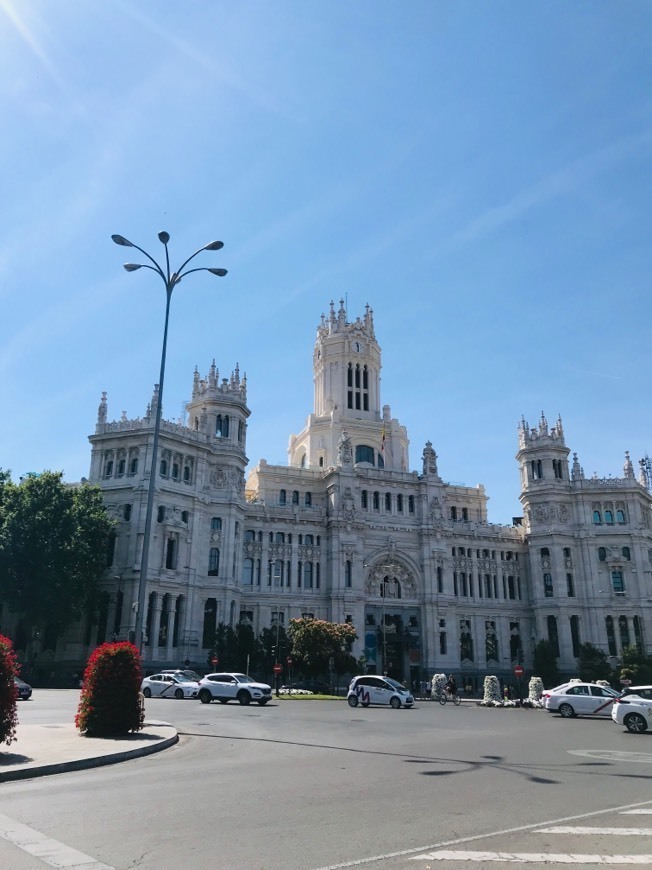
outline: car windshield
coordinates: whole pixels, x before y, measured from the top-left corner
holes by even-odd
[[[187,676],[183,675],[175,675],[175,678],[176,682],[183,683],[191,683],[196,682],[196,681]]]
[[[400,683],[390,678],[385,678],[386,682],[390,684],[394,688],[404,693],[408,690]]]

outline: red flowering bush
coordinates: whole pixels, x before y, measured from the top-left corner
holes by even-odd
[[[16,729],[18,720],[17,713],[17,692],[14,682],[14,676],[18,676],[19,668],[11,640],[0,634],[0,742],[9,744],[16,739]]]
[[[136,646],[128,642],[106,643],[96,648],[89,659],[84,674],[80,701],[75,721],[76,727],[88,736],[97,737],[122,736],[140,730],[143,726],[144,715],[140,701],[141,669],[139,652]]]

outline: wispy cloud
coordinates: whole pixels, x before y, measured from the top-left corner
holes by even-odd
[[[463,246],[487,235],[519,219],[529,212],[546,203],[567,195],[601,173],[652,144],[652,133],[645,132],[637,135],[622,138],[599,150],[580,158],[522,191],[504,204],[491,208],[470,221],[467,225],[434,247],[431,252],[431,258]]]

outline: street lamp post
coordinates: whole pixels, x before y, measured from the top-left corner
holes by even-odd
[[[169,233],[163,231],[158,233],[158,238],[165,248],[165,270],[143,249],[120,235],[115,234],[110,237],[117,245],[134,248],[143,254],[154,265],[129,263],[124,264],[125,271],[132,272],[144,267],[153,271],[164,281],[166,292],[166,307],[157,402],[148,488],[144,535],[138,587],[138,597],[134,635],[134,643],[141,652],[142,650],[143,624],[146,596],[149,553],[155,485],[158,443],[160,430],[170,305],[173,289],[184,277],[193,272],[204,271],[223,278],[227,273],[227,269],[202,267],[183,270],[202,251],[218,251],[224,246],[222,241],[214,241],[200,248],[184,261],[178,270],[171,272],[168,248]]]

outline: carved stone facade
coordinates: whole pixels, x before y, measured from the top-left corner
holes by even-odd
[[[146,668],[189,663],[204,666],[212,631],[217,623],[250,622],[257,633],[280,617],[284,622],[307,613],[323,619],[353,623],[359,635],[353,652],[370,671],[386,671],[404,680],[420,679],[435,672],[460,672],[464,681],[479,681],[487,672],[509,677],[516,662],[529,667],[535,642],[543,638],[558,644],[560,669],[572,675],[578,643],[590,641],[616,659],[629,641],[652,653],[652,569],[651,498],[643,479],[637,480],[627,454],[622,478],[586,478],[576,455],[570,468],[561,419],[551,428],[544,417],[532,428],[522,420],[517,434],[523,515],[511,527],[489,523],[485,490],[445,483],[431,441],[423,447],[420,472],[409,470],[408,432],[380,401],[381,352],[370,307],[351,323],[342,303],[320,319],[313,357],[315,405],[300,433],[290,437],[287,466],[271,466],[262,458],[246,477],[247,386],[237,367],[229,378],[220,378],[214,363],[204,379],[195,371],[186,424],[163,421],[158,455],[154,517],[149,561]],[[105,608],[90,641],[127,637],[134,626],[154,419],[157,389],[143,417],[108,422],[108,399],[103,393],[92,445],[90,480],[102,486],[118,534],[105,583]],[[89,649],[80,636],[78,644],[68,641],[65,656],[82,660]]]

